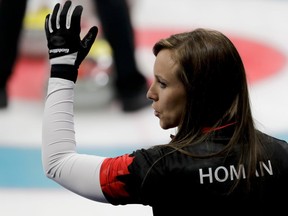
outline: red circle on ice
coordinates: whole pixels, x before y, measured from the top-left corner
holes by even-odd
[[[262,43],[258,41],[247,38],[244,38],[233,35],[227,35],[234,44],[238,50],[241,56],[246,70],[247,76],[249,83],[253,83],[260,80],[267,78],[281,71],[281,70],[285,65],[287,61],[286,56],[282,52],[272,45]],[[172,34],[181,32],[186,31],[182,29],[177,30],[173,29],[139,29],[136,33],[136,43],[138,47],[146,47],[152,51],[152,47],[159,39],[168,37]]]

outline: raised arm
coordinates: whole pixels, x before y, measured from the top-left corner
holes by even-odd
[[[74,86],[77,79],[78,67],[88,53],[96,37],[98,30],[96,26],[92,27],[84,38],[80,40],[80,21],[83,8],[79,5],[75,7],[71,14],[71,1],[66,1],[62,9],[59,3],[55,5],[52,15],[47,15],[45,22],[45,28],[48,45],[51,68],[51,73],[48,85],[48,89],[44,112],[42,138],[42,159],[43,167],[47,176],[64,187],[80,195],[93,200],[103,202],[107,202],[101,190],[99,173],[102,162],[106,158],[98,156],[79,154],[76,151],[76,144],[74,126],[74,113],[73,109],[74,101]]]

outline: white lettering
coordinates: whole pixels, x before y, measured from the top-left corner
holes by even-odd
[[[266,172],[267,173],[270,175],[273,175],[273,171],[272,167],[271,162],[270,160],[266,161],[269,163],[267,164],[266,164],[262,161],[259,162],[259,169],[261,170],[257,171],[256,169],[256,176],[258,177],[261,176],[259,175],[264,176]],[[259,173],[260,171],[260,175]]]
[[[215,179],[219,182],[223,182],[227,180],[229,175],[228,174],[228,169],[227,171],[226,167],[222,166],[218,167],[215,169],[214,175]],[[219,176],[219,172],[222,170],[223,171],[222,173],[224,174],[222,180]]]
[[[244,166],[245,165],[240,164],[239,168],[238,169],[238,173],[237,171],[235,167],[236,166],[231,165],[230,168],[230,174],[231,178],[229,179],[234,180],[234,174],[236,177],[236,179],[240,179],[242,175],[242,178],[245,179],[246,177]]]
[[[214,170],[210,167],[206,168],[207,172],[208,173],[205,173],[205,169],[201,168],[200,167],[199,172],[200,184],[204,184],[204,179],[208,178],[208,183],[212,183],[215,181],[214,180],[218,182],[224,182],[228,180],[229,178],[232,182],[235,178],[238,179],[246,179],[246,173],[245,168],[243,164],[240,164],[238,168],[233,165],[229,165],[229,169],[224,166],[220,166],[215,168]],[[262,161],[259,162],[259,170],[256,170],[255,177],[263,176],[266,174],[271,175],[273,175],[273,171],[272,164],[270,160],[268,160],[266,164]]]
[[[49,53],[69,53],[69,49],[61,48],[57,48],[59,49],[55,49],[49,50]]]
[[[200,181],[201,185],[202,184],[204,183],[203,178],[205,177],[209,177],[209,182],[212,183],[213,182],[212,169],[213,168],[208,168],[208,174],[203,174],[203,170],[201,169],[199,169]]]

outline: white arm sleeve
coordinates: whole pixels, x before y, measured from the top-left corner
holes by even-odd
[[[49,78],[48,91],[44,110],[42,134],[42,161],[46,176],[69,190],[89,199],[101,202],[107,202],[102,192],[100,184],[100,176],[99,176],[101,164],[105,158],[99,156],[80,154],[76,153],[76,146],[74,126],[74,113],[73,109],[74,101],[74,83],[68,80],[57,78]]]

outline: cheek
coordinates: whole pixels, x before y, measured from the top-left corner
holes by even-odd
[[[173,123],[178,126],[182,117],[182,116],[184,112],[184,102],[182,101],[178,103],[175,103],[176,105],[174,109],[174,112],[172,113],[173,119]]]
[[[175,97],[169,101],[168,101],[164,104],[163,104],[165,109],[163,113],[163,119],[160,120],[162,120],[161,125],[162,128],[168,128],[177,127],[179,124],[184,111],[185,105],[185,98],[180,96],[181,97]]]

